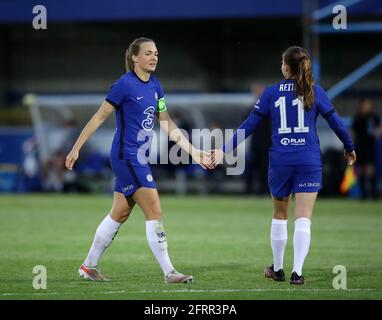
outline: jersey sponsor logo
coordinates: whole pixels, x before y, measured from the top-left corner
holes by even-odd
[[[280,140],[280,142],[281,144],[286,146],[287,145],[305,145],[306,143],[305,138],[284,138]]]
[[[122,187],[122,192],[125,192],[130,190],[134,188],[134,184],[133,186],[132,184],[127,186],[123,188]]]
[[[146,177],[147,181],[152,182],[153,180],[153,176],[150,174],[149,173]]]
[[[154,120],[155,116],[154,117],[155,112],[155,108],[153,106],[149,106],[151,107],[146,108],[144,112],[143,113],[147,116],[145,117],[147,118],[142,121],[142,125],[143,129],[147,131],[151,131],[153,128],[154,124]]]
[[[144,97],[142,96],[138,97],[137,96],[137,100],[140,100]]]
[[[283,145],[289,145],[290,141],[290,139],[288,138],[285,138],[281,139],[280,143]]]

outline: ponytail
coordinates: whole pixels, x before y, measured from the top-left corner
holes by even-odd
[[[296,92],[297,96],[302,96],[303,98],[304,106],[309,109],[314,103],[313,80],[312,72],[311,63],[308,57],[304,56],[299,64],[298,69],[296,76]]]
[[[134,70],[134,63],[132,59],[132,53],[130,49],[130,46],[126,51],[125,57],[126,65],[126,70],[127,72],[131,70]]]
[[[313,87],[314,83],[312,72],[312,68],[310,59],[307,51],[302,48],[294,46],[287,49],[283,55],[283,59],[286,64],[290,67],[291,72],[291,76],[295,79],[296,89],[296,94],[298,97],[302,97],[305,108],[309,109],[313,104],[315,99]]]

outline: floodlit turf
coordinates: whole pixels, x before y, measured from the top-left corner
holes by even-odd
[[[263,278],[263,268],[272,261],[269,238],[271,215],[271,203],[269,198],[243,197],[189,197],[161,196],[161,202],[172,262],[180,272],[193,273],[195,280],[193,284],[164,285],[162,274],[152,255],[146,242],[143,214],[137,206],[126,225],[122,227],[113,244],[105,253],[101,262],[101,270],[114,281],[107,283],[95,283],[79,279],[77,270],[87,253],[96,228],[110,207],[112,196],[52,195],[2,195],[0,199],[0,299],[220,299],[382,299],[382,203],[319,199],[313,216],[311,248],[303,270],[308,283],[302,287],[290,286],[289,282],[277,283]],[[44,265],[47,269],[47,290],[35,290],[32,286],[34,265]],[[332,283],[334,276],[333,267],[337,265],[344,265],[347,271],[347,290],[333,290]],[[289,237],[286,253],[285,269],[288,279],[292,268],[293,254],[293,220],[291,216],[288,227]]]

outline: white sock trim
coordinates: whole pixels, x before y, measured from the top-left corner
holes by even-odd
[[[101,223],[96,231],[100,237],[104,238],[106,241],[111,243],[122,224],[112,219],[110,215],[107,215]]]
[[[311,220],[308,218],[303,217],[296,220],[295,221],[295,232],[304,232],[310,234],[311,234]]]
[[[272,219],[271,236],[271,240],[287,240],[288,235],[287,230],[287,224],[288,220],[284,220]]]
[[[106,218],[108,221],[108,223],[116,228],[119,228],[122,224],[114,220],[110,215],[109,213]]]
[[[287,224],[288,220],[276,219],[273,218],[272,220],[272,224]]]

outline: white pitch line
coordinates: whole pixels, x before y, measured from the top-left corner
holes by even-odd
[[[101,295],[118,294],[124,293],[133,294],[158,293],[229,293],[252,292],[340,292],[344,292],[381,291],[382,293],[382,289],[364,288],[354,288],[342,290],[328,289],[319,288],[305,289],[263,289],[260,288],[256,289],[213,289],[209,290],[205,289],[192,289],[170,290],[149,290],[131,291],[123,290],[115,291],[93,292],[88,292],[91,294]],[[71,295],[76,293],[74,292],[31,292],[27,293],[1,293],[0,296],[21,296],[30,295],[34,296],[57,295]]]

